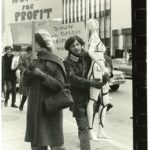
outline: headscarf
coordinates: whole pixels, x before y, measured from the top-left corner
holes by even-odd
[[[54,50],[56,49],[56,38],[52,37],[50,33],[47,31],[43,29],[39,29],[37,32],[42,38],[46,45],[49,49]]]

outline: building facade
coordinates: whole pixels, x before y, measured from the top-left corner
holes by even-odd
[[[113,30],[112,32],[113,46],[112,44],[113,48],[113,56],[116,58],[121,58],[125,57],[124,55],[128,54],[126,53],[131,53],[132,51],[132,29],[130,28],[126,28],[118,30]]]
[[[63,24],[65,24],[77,22],[84,21],[86,27],[86,21],[90,18],[94,18],[98,20],[100,28],[99,33],[99,35],[101,39],[106,46],[109,51],[110,51],[110,47],[111,43],[110,41],[111,37],[111,0],[62,0],[62,16]]]

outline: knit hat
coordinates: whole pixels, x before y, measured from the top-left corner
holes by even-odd
[[[42,38],[44,41],[47,47],[51,49],[55,49],[56,48],[55,43],[56,45],[56,38],[52,37],[49,32],[43,29],[40,29],[36,32],[39,33]]]

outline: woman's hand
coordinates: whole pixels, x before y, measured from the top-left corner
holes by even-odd
[[[32,69],[32,75],[35,76],[39,77],[40,79],[44,79],[46,76],[47,75],[38,68],[36,67]]]
[[[110,74],[110,69],[109,68],[105,68],[104,70],[104,74],[107,73],[105,74]]]
[[[103,83],[106,84],[109,80],[110,82],[110,77],[109,73],[105,72],[103,76]]]
[[[29,65],[28,67],[30,71],[31,70],[36,67],[38,66],[39,61],[37,59],[33,59]]]

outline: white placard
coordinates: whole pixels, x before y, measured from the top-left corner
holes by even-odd
[[[62,0],[54,0],[56,1],[50,0],[6,0],[5,3],[5,11],[7,23],[13,23],[26,22],[31,21],[48,20],[50,19],[62,17]],[[58,10],[59,8],[59,12]]]
[[[56,39],[57,50],[52,52],[54,52],[54,53],[63,59],[64,58],[67,56],[67,52],[64,47],[66,41],[70,36],[77,35],[81,37],[85,42],[85,48],[87,51],[87,36],[85,27],[84,22],[80,22],[65,24],[60,24],[62,23],[55,21],[57,22],[53,21],[49,21],[49,25],[48,23],[42,25],[38,25],[37,23],[36,28],[36,30],[40,29],[44,29],[48,31],[52,36],[53,37],[57,38]]]

